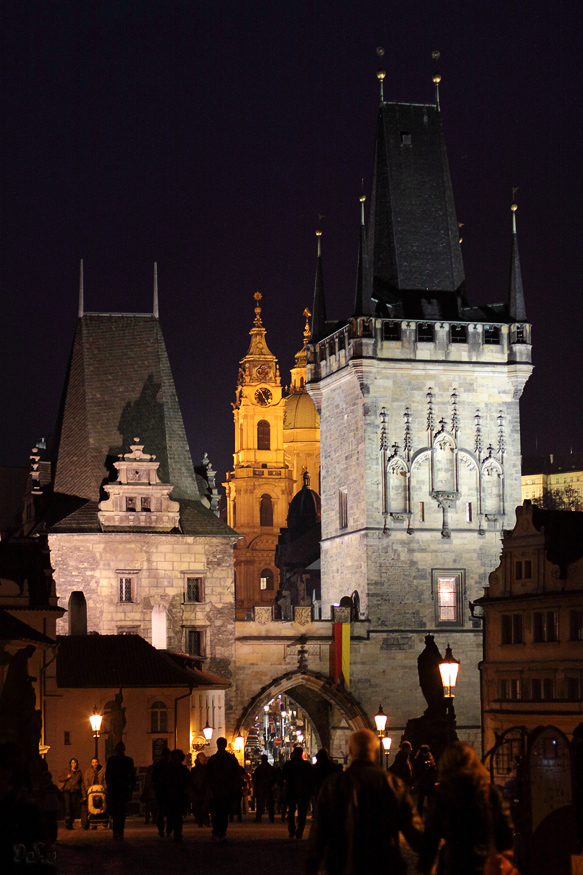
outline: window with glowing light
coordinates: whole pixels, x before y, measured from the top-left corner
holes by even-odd
[[[432,595],[435,601],[436,609],[436,622],[441,625],[458,626],[463,624],[462,600],[464,584],[464,571],[432,570]]]

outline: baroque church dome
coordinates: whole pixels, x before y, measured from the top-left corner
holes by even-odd
[[[285,401],[284,430],[320,428],[320,418],[313,401],[309,395],[305,392],[295,393],[288,396]],[[293,435],[286,436],[286,440],[294,440]]]

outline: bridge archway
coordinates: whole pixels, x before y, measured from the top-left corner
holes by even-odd
[[[334,758],[346,758],[348,749],[348,740],[351,733],[359,729],[373,729],[369,717],[356,699],[347,691],[336,687],[330,677],[305,669],[296,669],[275,678],[262,688],[243,708],[236,723],[235,734],[243,733],[247,734],[255,721],[256,715],[262,713],[264,706],[280,695],[284,695],[297,703],[308,716],[313,726],[319,747],[326,747]]]

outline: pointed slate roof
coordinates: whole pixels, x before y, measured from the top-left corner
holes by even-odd
[[[526,321],[526,313],[521,271],[517,237],[515,204],[513,206],[513,228],[511,254],[509,299],[509,316],[511,322],[521,322]]]
[[[372,298],[378,302],[377,310],[382,315],[417,318],[455,318],[459,312],[464,283],[464,273],[449,169],[441,118],[438,108],[433,105],[382,103],[379,111],[376,139],[374,172],[369,223],[369,266],[372,284]]]
[[[58,425],[58,441],[54,487],[57,492],[97,501],[104,497],[101,491],[102,482],[110,479],[113,463],[120,453],[127,452],[136,435],[160,461],[160,480],[174,484],[173,498],[199,500],[199,495],[179,405],[159,321],[151,315],[105,314],[86,314],[78,319]]]
[[[364,219],[364,199],[361,197],[362,210],[359,240],[359,246],[357,264],[357,276],[355,296],[354,316],[370,316],[374,315],[374,306],[371,300],[368,264],[367,241],[365,224]]]
[[[318,249],[315,280],[314,294],[312,311],[311,338],[313,343],[319,340],[326,334],[326,308],[324,292],[322,261],[320,240],[322,234],[318,231]]]

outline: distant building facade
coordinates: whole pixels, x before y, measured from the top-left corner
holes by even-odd
[[[583,453],[571,453],[567,454],[551,454],[544,456],[522,456],[522,501],[530,500],[540,506],[553,510],[583,510]]]
[[[489,585],[477,604],[483,609],[484,637],[484,654],[481,666],[481,683],[485,750],[492,748],[497,738],[512,727],[523,727],[529,732],[541,725],[554,725],[570,738],[583,721],[583,513],[541,510],[528,502],[517,508],[515,526],[504,535],[501,562],[489,578]]]

